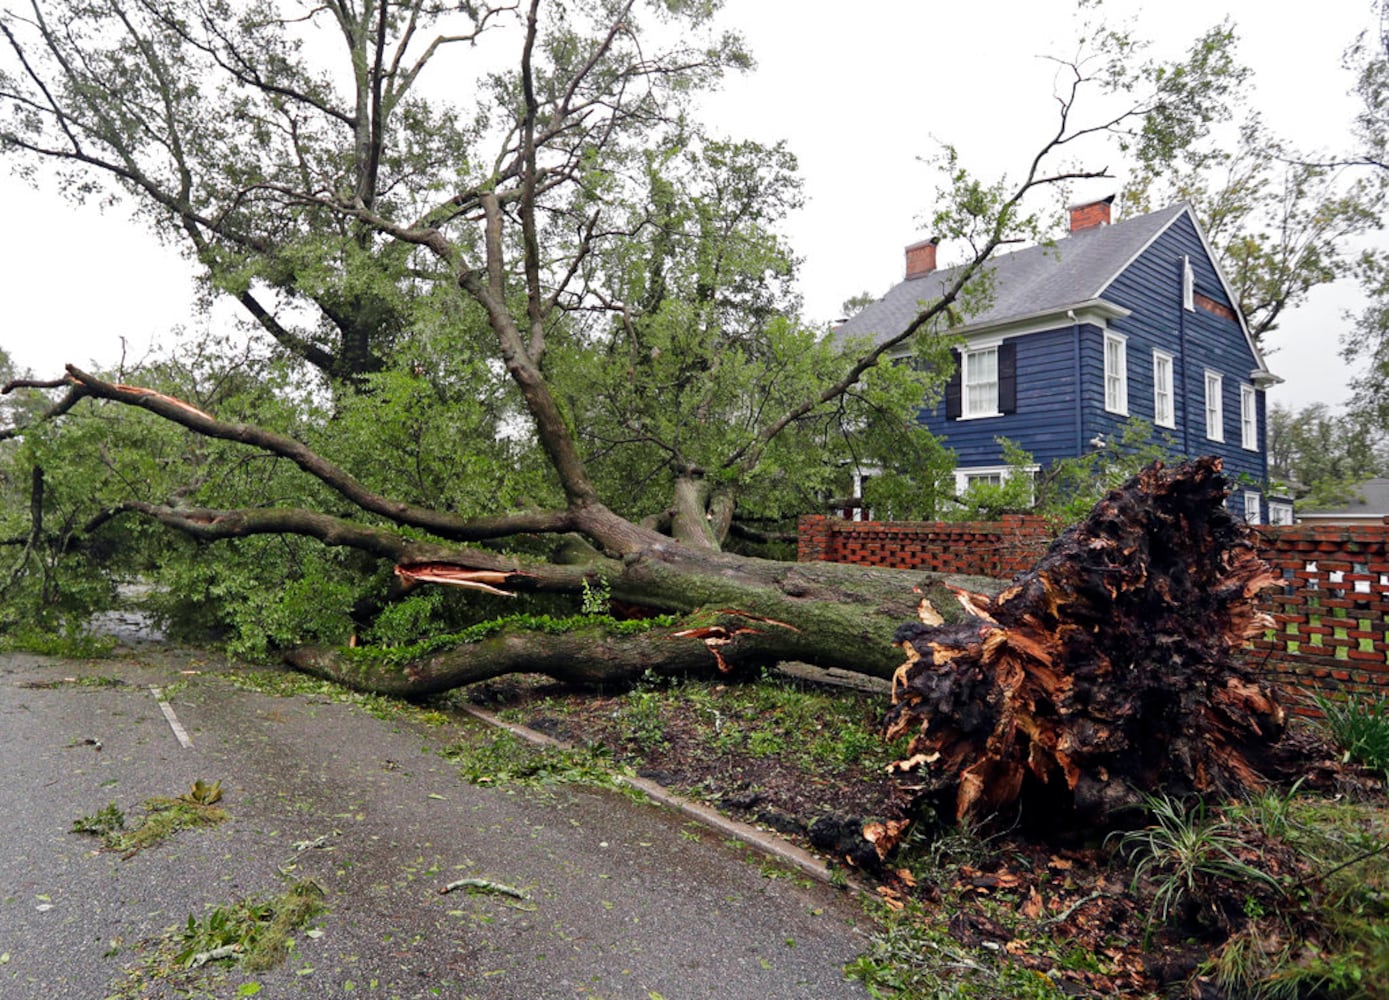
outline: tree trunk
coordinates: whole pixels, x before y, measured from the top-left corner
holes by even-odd
[[[1276,768],[1273,746],[1281,734],[1284,714],[1273,695],[1233,654],[1238,645],[1273,622],[1255,611],[1254,596],[1275,579],[1258,557],[1248,527],[1225,510],[1226,483],[1213,456],[1169,470],[1155,464],[1106,497],[1084,522],[1065,533],[1033,570],[996,596],[963,594],[972,616],[959,624],[904,626],[898,636],[909,657],[897,674],[888,733],[917,732],[908,758],[894,767],[914,776],[919,791],[946,800],[959,820],[1023,812],[1105,825],[1116,811],[1139,804],[1144,793],[1233,792],[1260,788]]]
[[[709,487],[702,475],[686,471],[676,476],[673,489],[673,517],[670,534],[678,541],[688,546],[705,549],[719,549],[720,541],[713,528],[708,510]]]
[[[588,568],[602,579],[617,604],[682,615],[679,624],[634,634],[594,621],[559,635],[513,626],[505,632],[406,664],[350,650],[297,650],[285,656],[290,665],[364,690],[408,696],[430,694],[512,672],[543,673],[560,680],[589,684],[631,683],[648,670],[664,674],[709,674],[798,660],[884,678],[891,677],[901,658],[892,638],[903,621],[936,613],[958,620],[963,615],[952,588],[996,589],[1003,584],[986,579],[826,563],[784,563],[692,549],[667,539],[626,556],[617,572],[607,572],[608,562]],[[559,581],[521,571],[516,580],[535,589],[549,589]],[[554,571],[580,577],[583,567],[554,567]],[[436,547],[433,566],[447,564]]]

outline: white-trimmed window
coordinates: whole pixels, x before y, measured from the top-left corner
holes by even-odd
[[[1257,406],[1255,390],[1252,385],[1240,384],[1241,419],[1241,444],[1244,449],[1257,451],[1259,446],[1258,441],[1257,416]]]
[[[1173,355],[1164,352],[1153,350],[1153,392],[1154,424],[1162,427],[1175,428],[1175,414],[1173,384]]]
[[[992,346],[964,352],[961,359],[961,383],[962,417],[967,418],[999,415],[998,347]]]
[[[1128,414],[1126,340],[1120,335],[1106,332],[1104,339],[1104,377],[1105,409],[1109,412],[1124,415]]]
[[[1208,370],[1205,373],[1205,400],[1206,436],[1210,441],[1224,442],[1223,423],[1223,399],[1222,376],[1216,372]]]
[[[1270,525],[1292,525],[1294,521],[1294,509],[1292,503],[1270,501],[1268,505],[1269,521]]]
[[[1183,308],[1187,311],[1194,311],[1195,307],[1194,298],[1194,275],[1189,256],[1183,256],[1182,261],[1182,296]]]
[[[1245,520],[1247,524],[1256,525],[1262,523],[1261,512],[1261,495],[1256,491],[1244,491],[1244,502]]]
[[[1004,466],[961,468],[955,469],[955,482],[957,494],[963,496],[972,486],[998,487],[1017,476],[1026,476],[1030,486],[1035,487],[1036,474],[1040,471],[1040,466],[1033,465],[1024,467]],[[1035,497],[1030,490],[1029,503],[1035,502]]]

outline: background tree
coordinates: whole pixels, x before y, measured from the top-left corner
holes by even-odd
[[[1316,403],[1297,410],[1277,405],[1270,407],[1268,418],[1268,451],[1271,477],[1284,482],[1301,507],[1312,507],[1339,504],[1351,498],[1354,486],[1366,479],[1389,473],[1389,455],[1382,437],[1363,412],[1337,413],[1325,404]]]
[[[1256,342],[1276,327],[1284,313],[1304,302],[1313,289],[1345,277],[1375,274],[1381,265],[1378,255],[1362,248],[1362,237],[1381,229],[1385,202],[1384,179],[1364,171],[1346,171],[1340,162],[1321,162],[1273,133],[1241,96],[1249,73],[1235,61],[1236,30],[1228,22],[1207,37],[1211,58],[1223,61],[1221,73],[1230,86],[1224,117],[1198,141],[1177,147],[1148,144],[1140,133],[1132,141],[1137,166],[1120,200],[1130,214],[1183,200],[1193,204]]]

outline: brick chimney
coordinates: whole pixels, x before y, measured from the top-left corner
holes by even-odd
[[[905,270],[906,279],[916,278],[930,273],[936,269],[936,254],[939,238],[935,237],[906,247],[905,252],[906,265]]]
[[[1111,205],[1115,196],[1111,195],[1101,200],[1069,206],[1070,224],[1070,232],[1074,233],[1087,229],[1111,224]]]

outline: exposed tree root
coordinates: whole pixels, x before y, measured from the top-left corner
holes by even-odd
[[[1105,824],[1116,811],[1138,804],[1144,792],[1228,792],[1258,788],[1278,765],[1272,749],[1283,730],[1284,713],[1271,691],[1231,654],[1246,638],[1273,623],[1255,611],[1253,597],[1275,579],[1256,553],[1247,527],[1225,510],[1226,484],[1217,457],[1190,461],[1173,469],[1151,466],[1100,502],[1086,520],[1060,537],[1036,567],[996,597],[960,592],[970,618],[957,624],[903,626],[897,635],[909,658],[897,672],[888,733],[918,731],[908,758],[893,766],[917,778],[921,792],[950,800],[960,821],[1015,811],[1021,799],[1035,807],[1032,812]]]

